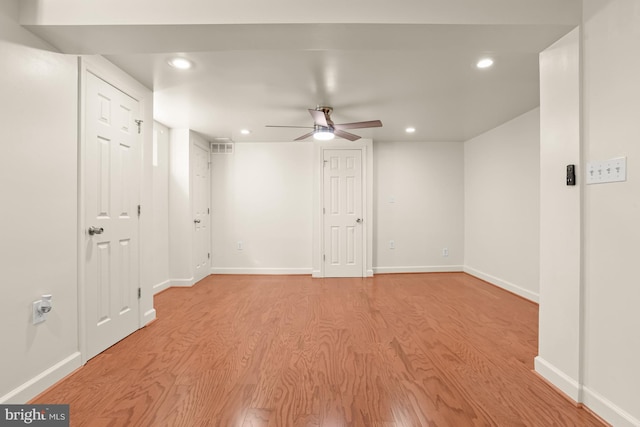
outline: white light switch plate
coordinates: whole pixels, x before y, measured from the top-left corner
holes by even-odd
[[[586,173],[586,184],[594,184],[626,181],[626,156],[618,158],[602,161],[591,162],[587,164]]]

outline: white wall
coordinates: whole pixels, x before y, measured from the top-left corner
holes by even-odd
[[[373,264],[375,273],[401,272],[460,271],[463,265],[464,213],[463,187],[464,183],[463,158],[463,144],[454,142],[385,142],[374,144],[374,201]],[[443,256],[443,247],[449,250],[448,258]],[[390,240],[394,241],[395,249],[389,249]]]
[[[151,209],[149,213],[152,217],[152,229],[151,240],[148,245],[150,260],[152,266],[150,280],[154,294],[168,288],[170,282],[169,265],[169,128],[157,122],[153,122],[154,139],[151,156],[151,178],[152,182],[151,195],[151,206],[145,208]]]
[[[581,293],[581,191],[584,185],[581,172],[580,157],[580,29],[575,29],[540,54],[541,103],[540,180],[540,294],[539,325],[539,348],[535,363],[536,370],[576,401],[580,401],[581,363],[580,353]],[[566,186],[566,167],[569,163],[576,165],[576,186]]]
[[[256,273],[310,274],[312,265],[312,209],[313,175],[313,144],[295,142],[291,143],[235,143],[233,154],[213,154],[212,159],[212,209],[211,222],[213,238],[212,247],[212,273]],[[243,249],[238,251],[237,242],[243,241]]]
[[[584,203],[584,283],[585,291],[584,402],[616,426],[640,425],[640,289],[637,265],[640,255],[640,54],[640,3],[636,0],[584,0],[584,48],[583,101],[584,158],[587,162],[627,156],[627,182],[585,186]]]
[[[18,1],[0,1],[0,92],[2,96],[0,104],[2,154],[0,158],[0,192],[2,199],[0,211],[0,257],[2,277],[0,283],[0,335],[2,342],[0,353],[0,402],[23,403],[81,364],[78,351],[77,258],[77,58],[50,52],[48,46],[15,23]],[[31,322],[32,303],[46,293],[53,294],[53,308],[46,322],[34,326]]]
[[[192,254],[193,248],[191,201],[190,197],[190,129],[171,129],[169,140],[169,211],[168,215],[169,225],[169,272],[172,286],[191,286],[193,282]]]
[[[535,109],[464,143],[464,211],[465,271],[533,301],[538,300],[539,262],[539,132],[539,109]]]

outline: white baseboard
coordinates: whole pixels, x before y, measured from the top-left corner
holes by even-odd
[[[538,355],[534,360],[534,367],[535,371],[547,380],[553,385],[570,398],[576,402],[581,402],[581,390],[582,388],[579,382],[570,377],[550,363]]]
[[[537,303],[539,302],[539,294],[523,288],[514,284],[496,277],[490,275],[478,270],[468,266],[464,266],[462,271],[476,277],[507,290],[524,298]]]
[[[392,273],[421,273],[444,272],[459,272],[463,271],[463,266],[459,265],[443,265],[439,266],[411,266],[389,267],[373,267],[373,273],[377,274]]]
[[[583,404],[607,422],[616,427],[636,427],[640,426],[640,419],[636,418],[601,395],[585,386],[583,389]]]
[[[169,279],[157,284],[152,287],[153,293],[154,295],[169,288],[171,285],[171,280]]]
[[[186,279],[171,279],[170,278],[168,287],[189,287],[193,286],[195,282],[193,277]]]
[[[0,404],[24,404],[38,395],[74,371],[82,366],[80,352],[76,352],[61,361],[0,398]]]
[[[148,325],[151,322],[156,319],[156,310],[153,308],[144,313],[142,326]]]
[[[264,275],[312,275],[312,269],[308,268],[227,268],[211,267],[211,274],[229,274]]]
[[[322,270],[312,270],[312,274],[311,272],[313,278],[322,278],[321,271]]]
[[[372,269],[367,269],[366,276],[367,277],[373,277],[374,275],[374,270]]]

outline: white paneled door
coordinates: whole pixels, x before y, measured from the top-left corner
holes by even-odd
[[[86,264],[85,269],[85,293],[87,359],[91,358],[138,329],[139,250],[138,208],[139,198],[140,137],[136,121],[139,117],[139,102],[87,71],[85,100],[84,178]]]
[[[194,259],[195,263],[194,272],[194,280],[197,282],[210,274],[210,230],[209,223],[210,165],[210,157],[209,150],[205,149],[196,143],[192,145],[193,153],[191,174],[192,172],[192,178],[194,229]]]
[[[364,231],[362,184],[362,150],[335,149],[337,150],[323,150],[323,203],[324,237],[323,241],[324,253],[324,277],[364,277],[363,235]]]

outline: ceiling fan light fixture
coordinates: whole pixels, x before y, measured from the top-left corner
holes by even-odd
[[[313,136],[315,140],[324,141],[332,140],[336,137],[335,136],[332,130],[328,129],[320,129],[315,132]]]

